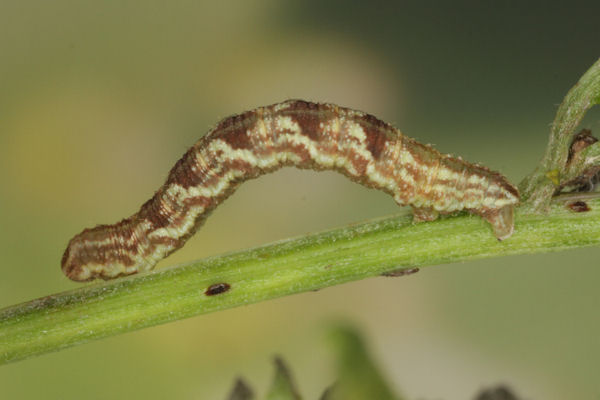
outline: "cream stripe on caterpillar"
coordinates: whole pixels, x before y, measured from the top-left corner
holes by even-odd
[[[370,115],[331,104],[320,104],[297,100],[289,101],[260,108],[227,118],[220,123],[186,152],[169,173],[166,183],[132,216],[112,225],[101,225],[84,231],[71,239],[62,259],[62,270],[72,280],[83,281],[99,278],[108,279],[152,269],[157,262],[182,246],[199,227],[208,215],[244,181],[286,166],[319,170],[337,170],[354,181],[390,193],[399,205],[412,205],[415,221],[433,220],[440,214],[465,209],[482,217],[490,223],[497,238],[506,239],[513,232],[513,208],[519,201],[518,191],[503,176],[484,167],[442,154],[403,135],[394,127]]]

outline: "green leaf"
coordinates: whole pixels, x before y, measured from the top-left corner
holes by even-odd
[[[300,400],[301,398],[297,390],[290,372],[288,368],[280,357],[276,357],[274,360],[276,371],[271,387],[266,397],[266,400]]]
[[[389,400],[400,400],[401,398],[392,392],[378,368],[372,360],[361,337],[354,329],[348,326],[340,326],[332,330],[332,337],[337,350],[339,381],[323,396],[328,400],[362,400],[366,399]]]
[[[233,388],[230,394],[227,398],[227,400],[254,400],[254,395],[251,389],[242,379],[238,378],[235,383]]]

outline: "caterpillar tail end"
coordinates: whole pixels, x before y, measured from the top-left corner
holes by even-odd
[[[76,257],[74,257],[73,247],[71,242],[65,251],[61,260],[61,269],[65,276],[74,281],[81,282],[89,281],[94,279],[94,276],[78,262]]]
[[[488,210],[482,213],[481,216],[492,225],[492,228],[496,237],[500,241],[507,239],[514,233],[514,205],[508,205],[498,209]]]

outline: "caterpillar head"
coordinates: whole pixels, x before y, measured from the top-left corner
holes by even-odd
[[[71,239],[63,255],[61,262],[62,271],[70,279],[76,281],[88,281],[96,278],[111,279],[124,275],[128,275],[137,272],[138,268],[132,256],[131,252],[136,250],[131,246],[127,246],[126,240],[112,226],[102,225],[90,229],[86,229]]]

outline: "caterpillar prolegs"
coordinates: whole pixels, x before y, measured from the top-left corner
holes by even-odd
[[[490,223],[497,238],[503,240],[513,233],[513,208],[519,201],[518,190],[501,175],[486,168],[446,155],[401,134],[398,129],[368,114],[331,104],[321,104],[297,100],[288,101],[260,108],[226,118],[189,149],[171,170],[164,185],[132,216],[112,225],[101,225],[85,230],[71,239],[62,259],[62,270],[72,280],[85,281],[97,278],[110,279],[152,269],[157,262],[181,247],[196,231],[214,208],[235,191],[242,182],[286,166],[317,170],[336,170],[360,184],[388,192],[399,205],[411,205],[415,221],[432,221],[441,213],[451,213],[463,209],[480,216]]]

